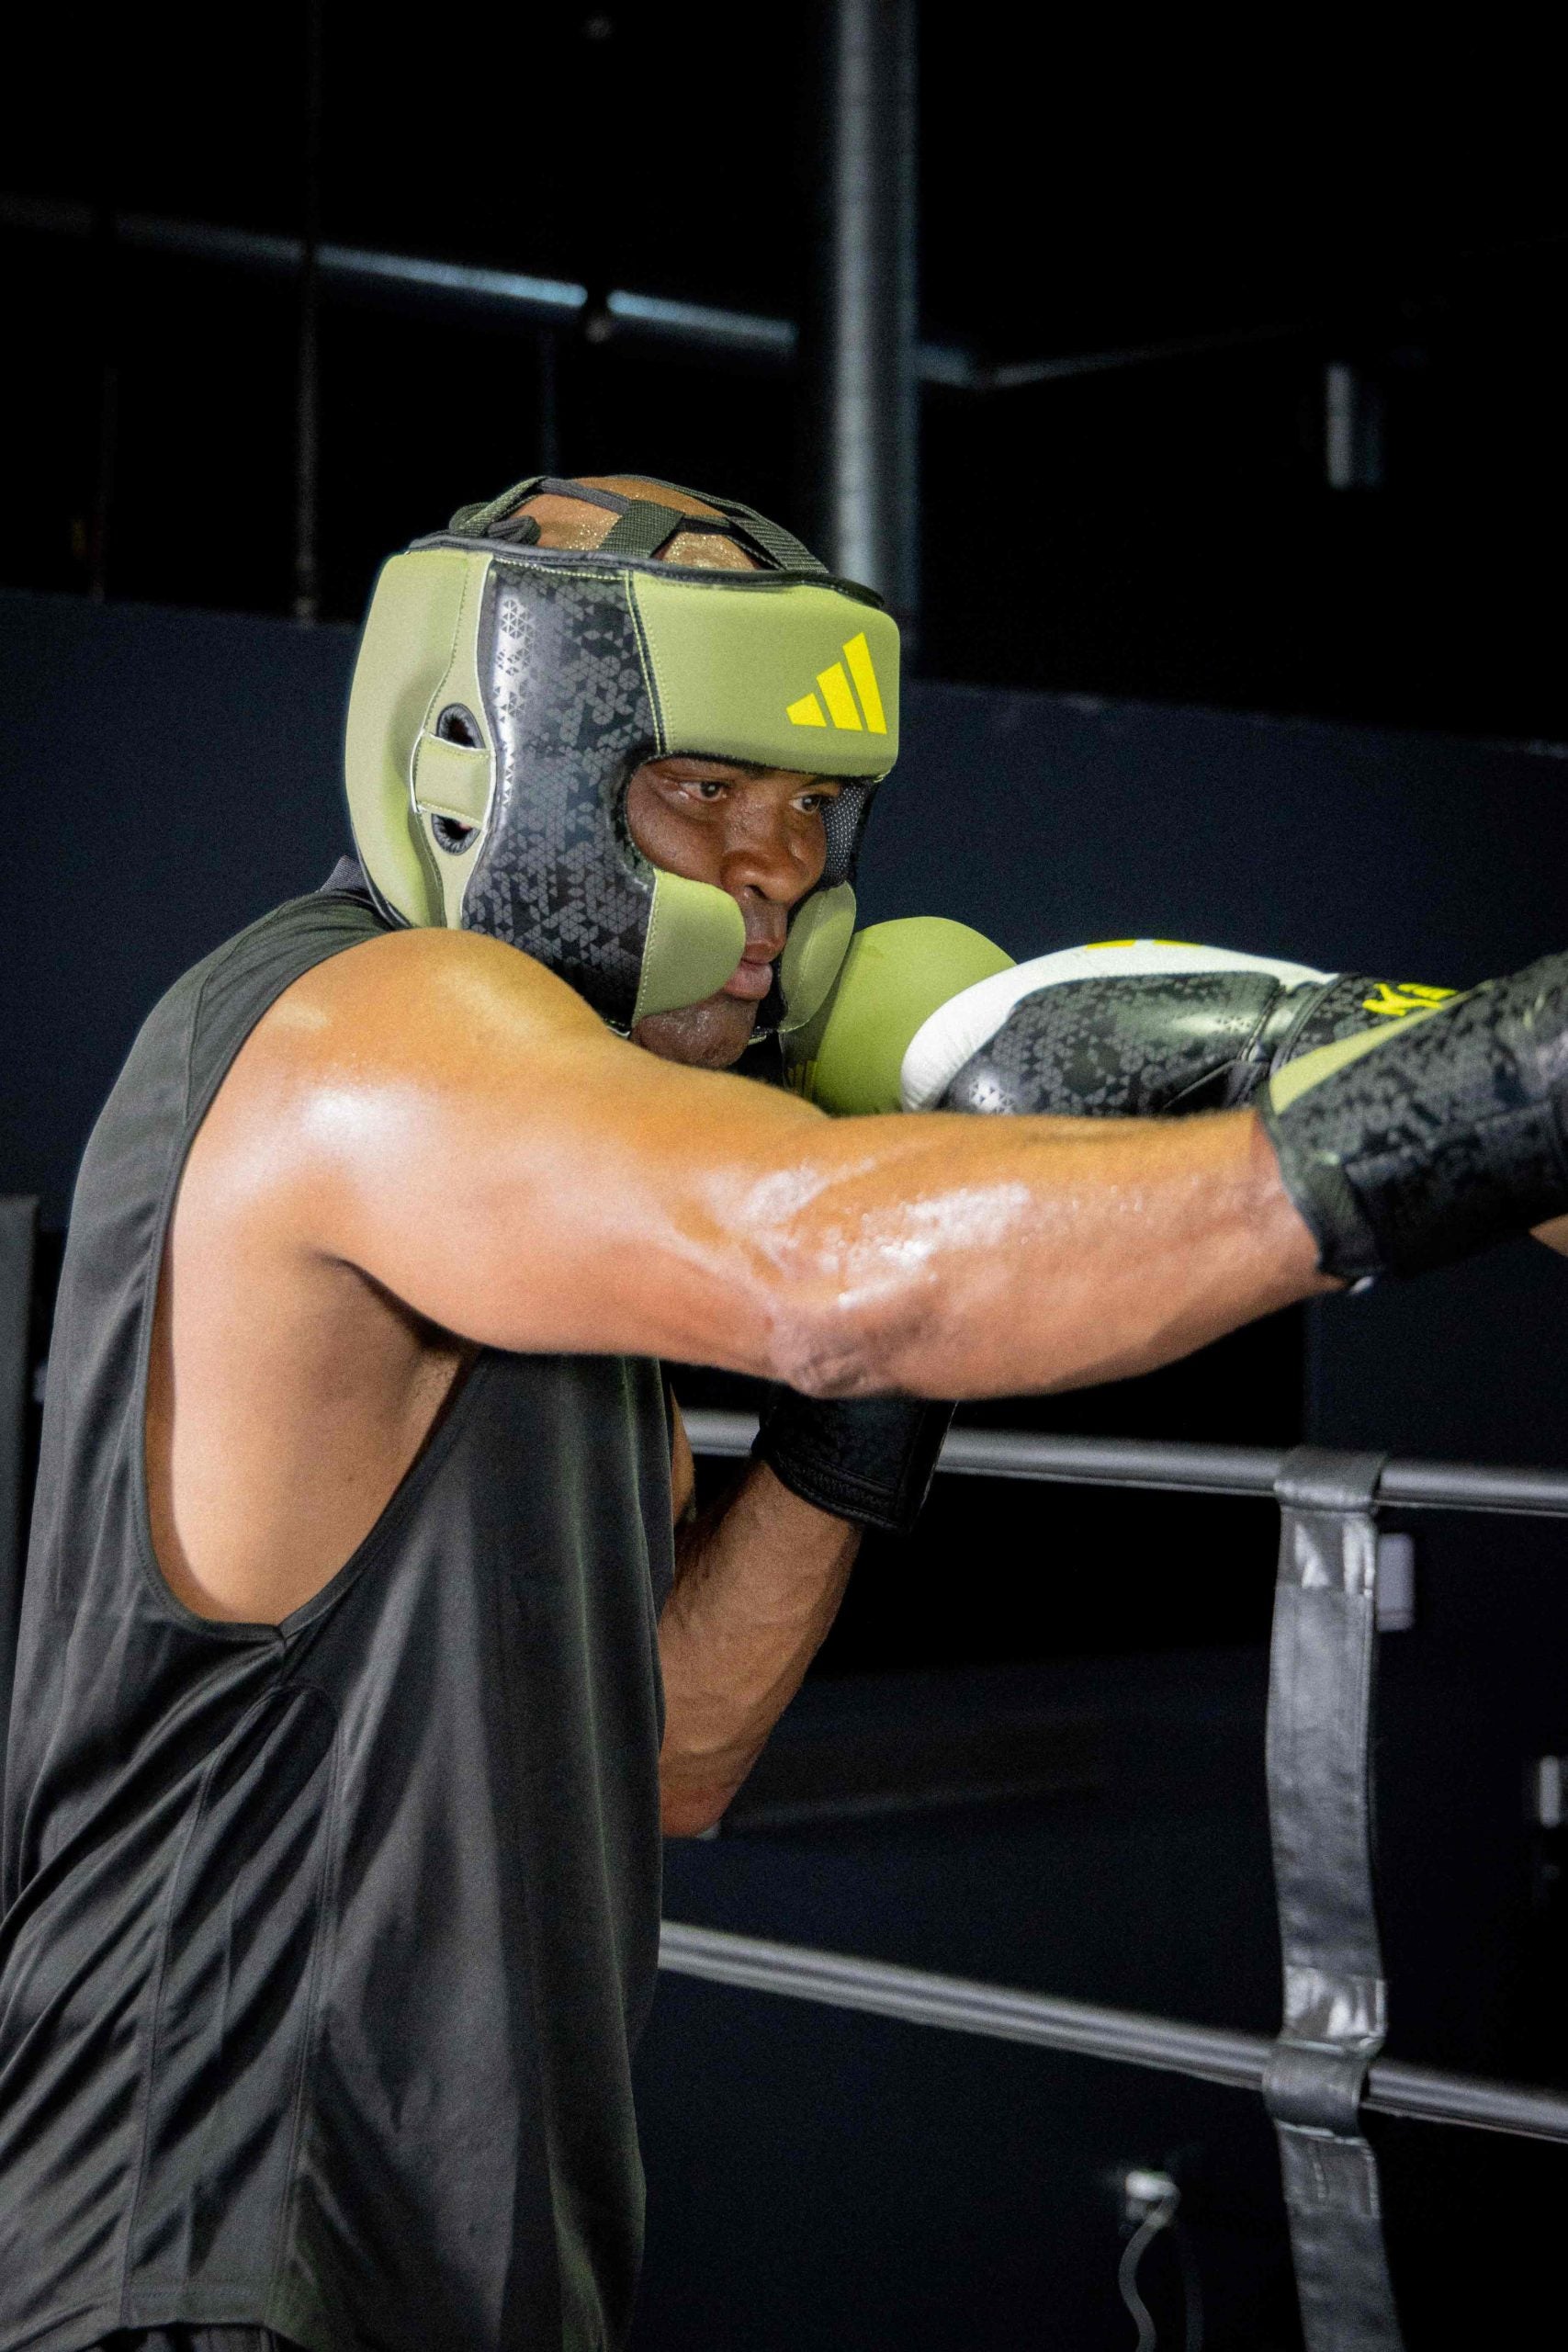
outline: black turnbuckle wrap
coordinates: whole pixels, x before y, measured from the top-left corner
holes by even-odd
[[[1264,2074],[1264,2098],[1277,2132],[1306,2352],[1397,2352],[1402,2343],[1386,2259],[1376,2160],[1359,2126],[1366,2075],[1386,2035],[1386,1990],[1372,1891],[1370,1736],[1376,1650],[1376,1492],[1386,1456],[1302,1448],[1287,1456],[1274,1488],[1281,1509],[1281,1536],[1273,1623],[1267,1738],[1268,1789],[1283,1969],[1283,2023]]]

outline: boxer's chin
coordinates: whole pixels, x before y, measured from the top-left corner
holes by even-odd
[[[726,1069],[737,1061],[750,1042],[758,1010],[757,1001],[732,997],[721,991],[695,1005],[643,1019],[632,1032],[634,1042],[655,1056],[690,1066]]]

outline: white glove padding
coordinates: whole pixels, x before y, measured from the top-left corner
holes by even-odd
[[[901,1098],[905,1111],[927,1110],[939,1104],[961,1069],[995,1037],[1021,1001],[1062,986],[1179,975],[1247,972],[1271,977],[1285,989],[1335,977],[1292,962],[1180,942],[1143,939],[1103,943],[1051,953],[986,978],[946,1001],[919,1026],[904,1053],[900,1072]]]

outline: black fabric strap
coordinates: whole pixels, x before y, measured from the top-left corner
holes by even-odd
[[[535,476],[524,478],[492,499],[466,504],[454,512],[447,527],[452,533],[459,536],[481,537],[487,534],[491,525],[511,515],[516,507],[541,487],[547,478]]]
[[[568,479],[540,475],[524,478],[492,499],[465,505],[455,512],[447,527],[461,536],[480,537],[496,536],[496,526],[513,517],[516,508],[530,497],[552,492],[603,508],[621,516],[634,502],[621,493],[586,486]]]
[[[733,526],[730,535],[762,557],[765,562],[777,569],[804,571],[827,576],[829,568],[807,546],[785,528],[744,503],[705,491],[652,477],[638,477],[652,487],[673,491],[703,501]],[[705,522],[713,528],[710,518],[687,518],[700,527]]]
[[[806,568],[789,550],[807,555],[786,534],[762,521],[742,521],[728,514],[715,516],[694,515],[651,500],[629,499],[623,502],[623,513],[594,552],[604,555],[650,559],[660,554],[671,539],[687,532],[728,537],[761,560],[765,567],[776,569]],[[812,559],[808,567],[822,570]]]
[[[658,482],[655,486],[669,489],[686,489],[686,493],[711,505],[738,526],[736,536],[750,542],[772,563],[782,569],[799,570],[826,574],[828,567],[804,543],[781,526],[746,503],[706,492],[668,482]]]
[[[619,516],[593,552],[606,556],[624,556],[635,559],[652,559],[683,529],[704,519],[683,515],[680,511],[649,500],[627,499]]]
[[[539,477],[533,483],[530,495],[557,494],[597,506],[620,515],[626,514],[634,502],[628,495],[595,486],[591,487],[567,478]]]
[[[1273,1623],[1267,1741],[1269,1798],[1284,1980],[1284,2021],[1265,2074],[1264,2100],[1276,2125],[1306,2352],[1397,2352],[1402,2344],[1383,2243],[1376,2159],[1359,2130],[1359,2110],[1367,2071],[1386,2033],[1386,1991],[1374,1905],[1371,1855],[1370,1739],[1375,1665],[1376,1490],[1385,1457],[1300,1448],[1289,1456],[1275,1487],[1281,1510],[1281,1537]]]
[[[735,537],[751,546],[779,569],[804,571],[827,576],[828,567],[791,534],[767,518],[753,514],[736,518]]]
[[[719,507],[735,525],[735,537],[749,543],[776,568],[803,571],[826,575],[829,568],[794,535],[764,515],[736,502],[722,501],[701,492],[693,493]]]

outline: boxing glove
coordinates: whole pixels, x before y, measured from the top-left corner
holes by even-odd
[[[1061,951],[993,977],[946,1002],[914,1034],[901,1061],[901,1098],[906,1107],[1081,1115],[1168,1115],[1250,1102],[1274,1069],[1317,1046],[1391,1024],[1442,1001],[1452,992],[1324,972],[1299,964],[1174,942],[1124,941]]]
[[[1568,956],[1555,953],[1514,975],[1418,1010],[1395,1029],[1372,1028],[1296,1055],[1272,1074],[1258,1102],[1287,1191],[1318,1245],[1321,1270],[1352,1283],[1387,1272],[1409,1273],[1450,1261],[1568,1212]]]
[[[1290,1195],[1317,1242],[1321,1270],[1348,1283],[1447,1263],[1568,1211],[1568,956],[1550,956],[1520,973],[1466,992],[1312,972],[1305,967],[1145,941],[1043,958],[951,1000],[914,1036],[902,1062],[902,1093],[908,1107],[1156,1114],[1257,1102]]]
[[[1305,966],[1170,943],[1126,942],[1067,950],[1019,966],[976,931],[942,918],[887,922],[856,933],[834,989],[812,1023],[784,1040],[786,1082],[820,1106],[839,1114],[950,1107],[1111,1114],[1170,1110],[1190,1085],[1204,1102],[1218,1098],[1217,1069],[1262,1047],[1253,1033],[1284,990],[1327,978]],[[1310,1034],[1314,1043],[1366,1018],[1357,1008],[1372,984],[1348,980]],[[1266,1075],[1267,1057],[1258,1060],[1254,1079]]]
[[[811,1023],[784,1037],[785,1084],[836,1114],[895,1112],[902,1108],[901,1067],[909,1041],[937,1010],[979,983],[1010,972],[1013,959],[968,926],[939,918],[911,918],[874,925],[854,934],[834,987]]]
[[[830,996],[811,1023],[784,1039],[786,1083],[833,1114],[897,1112],[900,1107],[900,1067],[907,1045],[932,1011],[974,984],[1010,968],[1011,959],[979,933],[947,920],[917,918],[873,926],[855,935]],[[896,1397],[816,1401],[776,1388],[764,1408],[754,1452],[793,1492],[820,1509],[862,1526],[908,1534],[925,1499],[953,1409],[950,1404]]]

